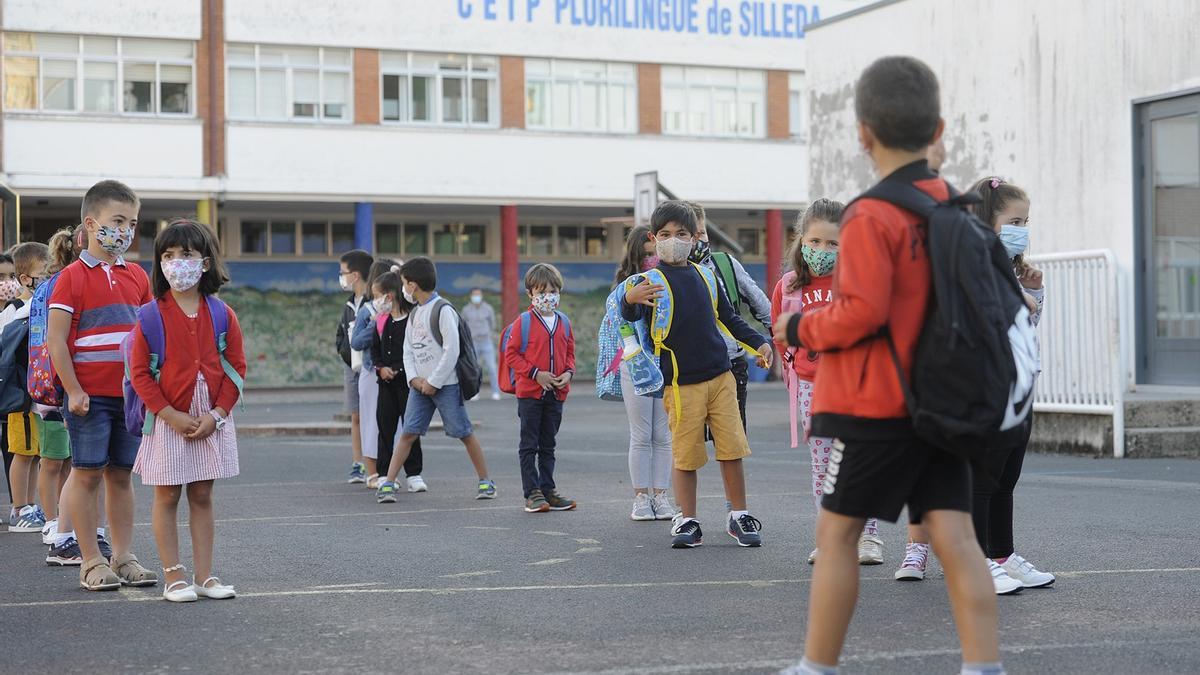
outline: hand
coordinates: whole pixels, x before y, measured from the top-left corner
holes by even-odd
[[[1038,307],[1036,299],[1027,293],[1022,293],[1023,298],[1027,307],[1032,315],[1037,313]]]
[[[757,360],[757,363],[760,368],[769,369],[771,366],[773,354],[774,353],[770,342],[762,344],[758,350],[759,356]]]
[[[203,415],[199,418],[197,428],[190,433],[184,436],[189,440],[198,441],[206,438],[216,431],[216,419],[211,415]]]
[[[1027,265],[1019,277],[1020,284],[1025,288],[1033,290],[1037,290],[1043,288],[1043,272],[1039,269]]]
[[[573,378],[573,372],[569,371],[565,371],[553,380],[552,384],[557,389],[562,389],[568,386]]]
[[[648,280],[644,280],[632,288],[627,290],[625,294],[625,303],[631,305],[640,304],[649,306],[653,306],[658,298],[665,289],[665,286],[658,284],[651,284]]]
[[[787,327],[794,313],[782,313],[776,320],[773,327],[773,339],[777,342],[784,344],[790,344],[787,335]]]
[[[534,379],[543,390],[543,391],[547,391],[553,387],[557,387],[555,377],[546,371],[538,371],[536,374]]]
[[[75,393],[69,392],[67,394],[69,411],[74,415],[81,417],[86,416],[90,408],[90,396],[85,392],[81,390]]]
[[[432,386],[425,378],[417,377],[410,382],[410,386],[426,396],[432,396],[437,393],[438,389]]]
[[[394,369],[387,367],[383,367],[379,369],[379,374],[382,379],[389,382],[393,380],[396,376],[396,372]]]
[[[178,433],[186,438],[190,438],[193,433],[200,427],[200,420],[180,411],[173,409],[167,409],[159,413],[160,418]]]

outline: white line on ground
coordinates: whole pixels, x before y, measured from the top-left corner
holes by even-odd
[[[533,566],[544,566],[558,564],[566,562],[570,562],[571,559],[565,558],[553,558],[527,563],[528,565]]]
[[[460,526],[460,529],[483,530],[508,531],[513,528],[506,527],[478,526]]]
[[[381,523],[376,526],[385,527],[411,527],[422,528],[429,527],[429,525],[425,524],[401,523]]]
[[[575,551],[575,554],[588,553],[592,553],[601,551],[602,547],[597,546],[593,547],[582,547]]]
[[[321,585],[308,587],[309,589],[316,590],[339,589],[372,587],[383,585],[384,582],[363,582],[361,583],[354,583],[330,585]]]
[[[533,531],[534,534],[538,534],[550,536],[569,536],[569,533],[564,532],[552,531]]]
[[[484,571],[466,572],[453,574],[439,575],[439,578],[459,578],[472,577],[485,576],[500,573],[498,570],[482,570]]]
[[[595,545],[601,543],[597,540],[588,538],[576,538],[575,542],[582,545]]]

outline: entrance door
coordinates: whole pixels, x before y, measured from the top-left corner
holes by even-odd
[[[1138,278],[1138,297],[1140,308],[1138,351],[1139,381],[1151,384],[1200,385],[1200,93],[1143,104],[1139,109],[1141,175],[1139,233],[1142,255]]]

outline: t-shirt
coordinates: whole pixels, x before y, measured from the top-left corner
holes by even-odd
[[[451,306],[440,306],[438,317],[431,317],[433,307],[439,307],[439,296],[434,294],[423,304],[419,305],[410,313],[403,347],[403,358],[406,375],[410,382],[417,377],[423,378],[438,389],[459,383],[455,369],[460,351],[458,335],[458,315]],[[443,345],[437,343],[430,328],[431,320],[438,320]]]
[[[80,386],[90,396],[121,397],[124,368],[120,347],[122,340],[136,324],[138,307],[151,300],[149,279],[141,266],[128,264],[119,257],[112,265],[102,262],[85,250],[78,259],[63,270],[48,301],[49,309],[66,311],[72,315],[67,343]]]

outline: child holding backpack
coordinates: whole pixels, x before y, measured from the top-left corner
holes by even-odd
[[[214,522],[212,496],[214,480],[232,477],[239,473],[236,431],[230,414],[238,399],[246,369],[241,330],[233,310],[213,296],[229,278],[213,235],[207,226],[188,220],[174,220],[155,240],[153,275],[154,300],[138,310],[138,325],[131,333],[128,367],[133,390],[145,405],[147,421],[134,468],[146,485],[156,486],[152,522],[165,578],[163,598],[172,602],[191,602],[201,597],[217,599],[235,598],[235,589],[212,574]],[[194,575],[189,585],[178,552],[177,506],[185,485],[189,507],[189,531],[192,537]]]
[[[378,428],[376,467],[379,473],[374,482],[376,491],[389,472],[395,446],[396,437],[410,394],[403,358],[403,343],[409,315],[414,306],[403,298],[400,287],[399,266],[392,264],[389,269],[373,279],[371,286],[372,299],[368,304],[376,310],[376,319],[370,326],[369,365],[364,353],[364,372],[370,366],[376,375],[377,391],[376,417]],[[420,439],[416,439],[404,463],[409,492],[423,492],[428,489],[421,476],[423,457]],[[389,487],[383,493],[394,496],[395,488]]]

